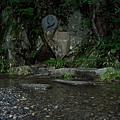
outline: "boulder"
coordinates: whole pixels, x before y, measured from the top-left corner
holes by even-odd
[[[47,84],[21,84],[20,86],[25,89],[37,89],[46,90],[52,87],[51,85]]]
[[[100,76],[104,74],[108,71],[114,71],[114,68],[110,67],[106,67],[106,68],[97,69],[96,68],[95,73]]]
[[[87,81],[92,80],[94,80],[98,78],[102,75],[108,71],[112,71],[115,69],[111,67],[107,67],[105,68],[99,68],[101,69],[93,68],[65,68],[53,69],[53,72],[52,70],[50,74],[52,77],[55,76],[55,78],[62,78],[63,74],[62,76],[62,73],[67,74],[67,73],[71,73],[73,79],[74,78],[80,78],[84,80],[89,80]]]
[[[9,73],[13,73],[15,75],[35,75],[44,76],[48,76],[49,75],[49,71],[45,68],[44,67],[42,68],[41,68],[37,67],[39,68],[32,66],[21,66],[17,67],[13,67],[9,69]]]
[[[9,69],[9,73],[13,73],[15,75],[28,75],[36,73],[36,71],[29,66],[21,66],[17,67],[13,67]]]
[[[96,69],[81,68],[61,68],[57,69],[53,69],[55,70],[51,71],[51,74],[49,75],[54,76],[57,78],[61,78],[63,76],[63,72],[64,74],[71,73],[72,77],[74,78],[78,77],[76,78],[80,78],[88,80],[93,80],[98,77],[98,76],[95,71]]]

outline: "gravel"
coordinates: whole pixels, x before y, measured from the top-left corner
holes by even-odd
[[[0,120],[16,120],[21,119],[29,115],[29,116],[33,116],[34,114],[32,112],[32,108],[29,107],[32,106],[33,103],[32,103],[27,94],[23,93],[21,92],[23,91],[18,90],[20,91],[16,91],[16,88],[14,87],[10,87],[8,88],[0,88]]]
[[[23,89],[16,84],[12,86],[8,85],[10,86],[0,88],[0,120],[119,120],[120,116],[120,86],[119,84],[113,85],[105,85],[97,87],[79,87],[60,84],[57,83],[57,84],[53,82],[52,85],[51,83],[52,87],[53,88],[45,90],[37,89]]]

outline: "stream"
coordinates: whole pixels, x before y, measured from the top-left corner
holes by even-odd
[[[13,76],[4,75],[0,75],[0,120],[120,120],[120,84],[116,83],[111,84],[99,83],[101,84],[95,87],[86,86],[76,86],[66,85],[54,82],[53,79],[41,78],[37,77]],[[21,88],[20,84],[27,84],[25,83],[40,84],[49,84],[53,87],[51,88],[46,90],[34,89],[25,89]]]

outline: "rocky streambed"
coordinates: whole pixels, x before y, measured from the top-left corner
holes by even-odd
[[[120,116],[120,84],[97,84],[94,88],[93,85],[87,86],[86,85],[86,84],[81,86],[81,84],[76,86],[68,84],[61,84],[59,79],[58,78],[55,82],[55,79],[49,79],[37,77],[12,77],[2,76],[0,79],[0,120],[119,120]],[[41,86],[47,88],[46,89],[42,89],[38,88]],[[36,86],[36,90],[32,87],[39,84],[40,86]]]

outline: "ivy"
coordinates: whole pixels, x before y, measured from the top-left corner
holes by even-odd
[[[10,0],[10,5],[12,6],[16,4],[19,4],[20,2],[20,0]]]
[[[74,9],[80,8],[79,7],[79,5],[77,0],[62,0],[62,2],[66,4],[70,4],[73,5]]]
[[[29,8],[18,9],[17,11],[16,11],[18,15],[23,16],[27,16],[32,17],[34,14],[34,8],[29,7]]]
[[[84,4],[85,3],[92,4],[98,1],[96,0],[82,0]]]

